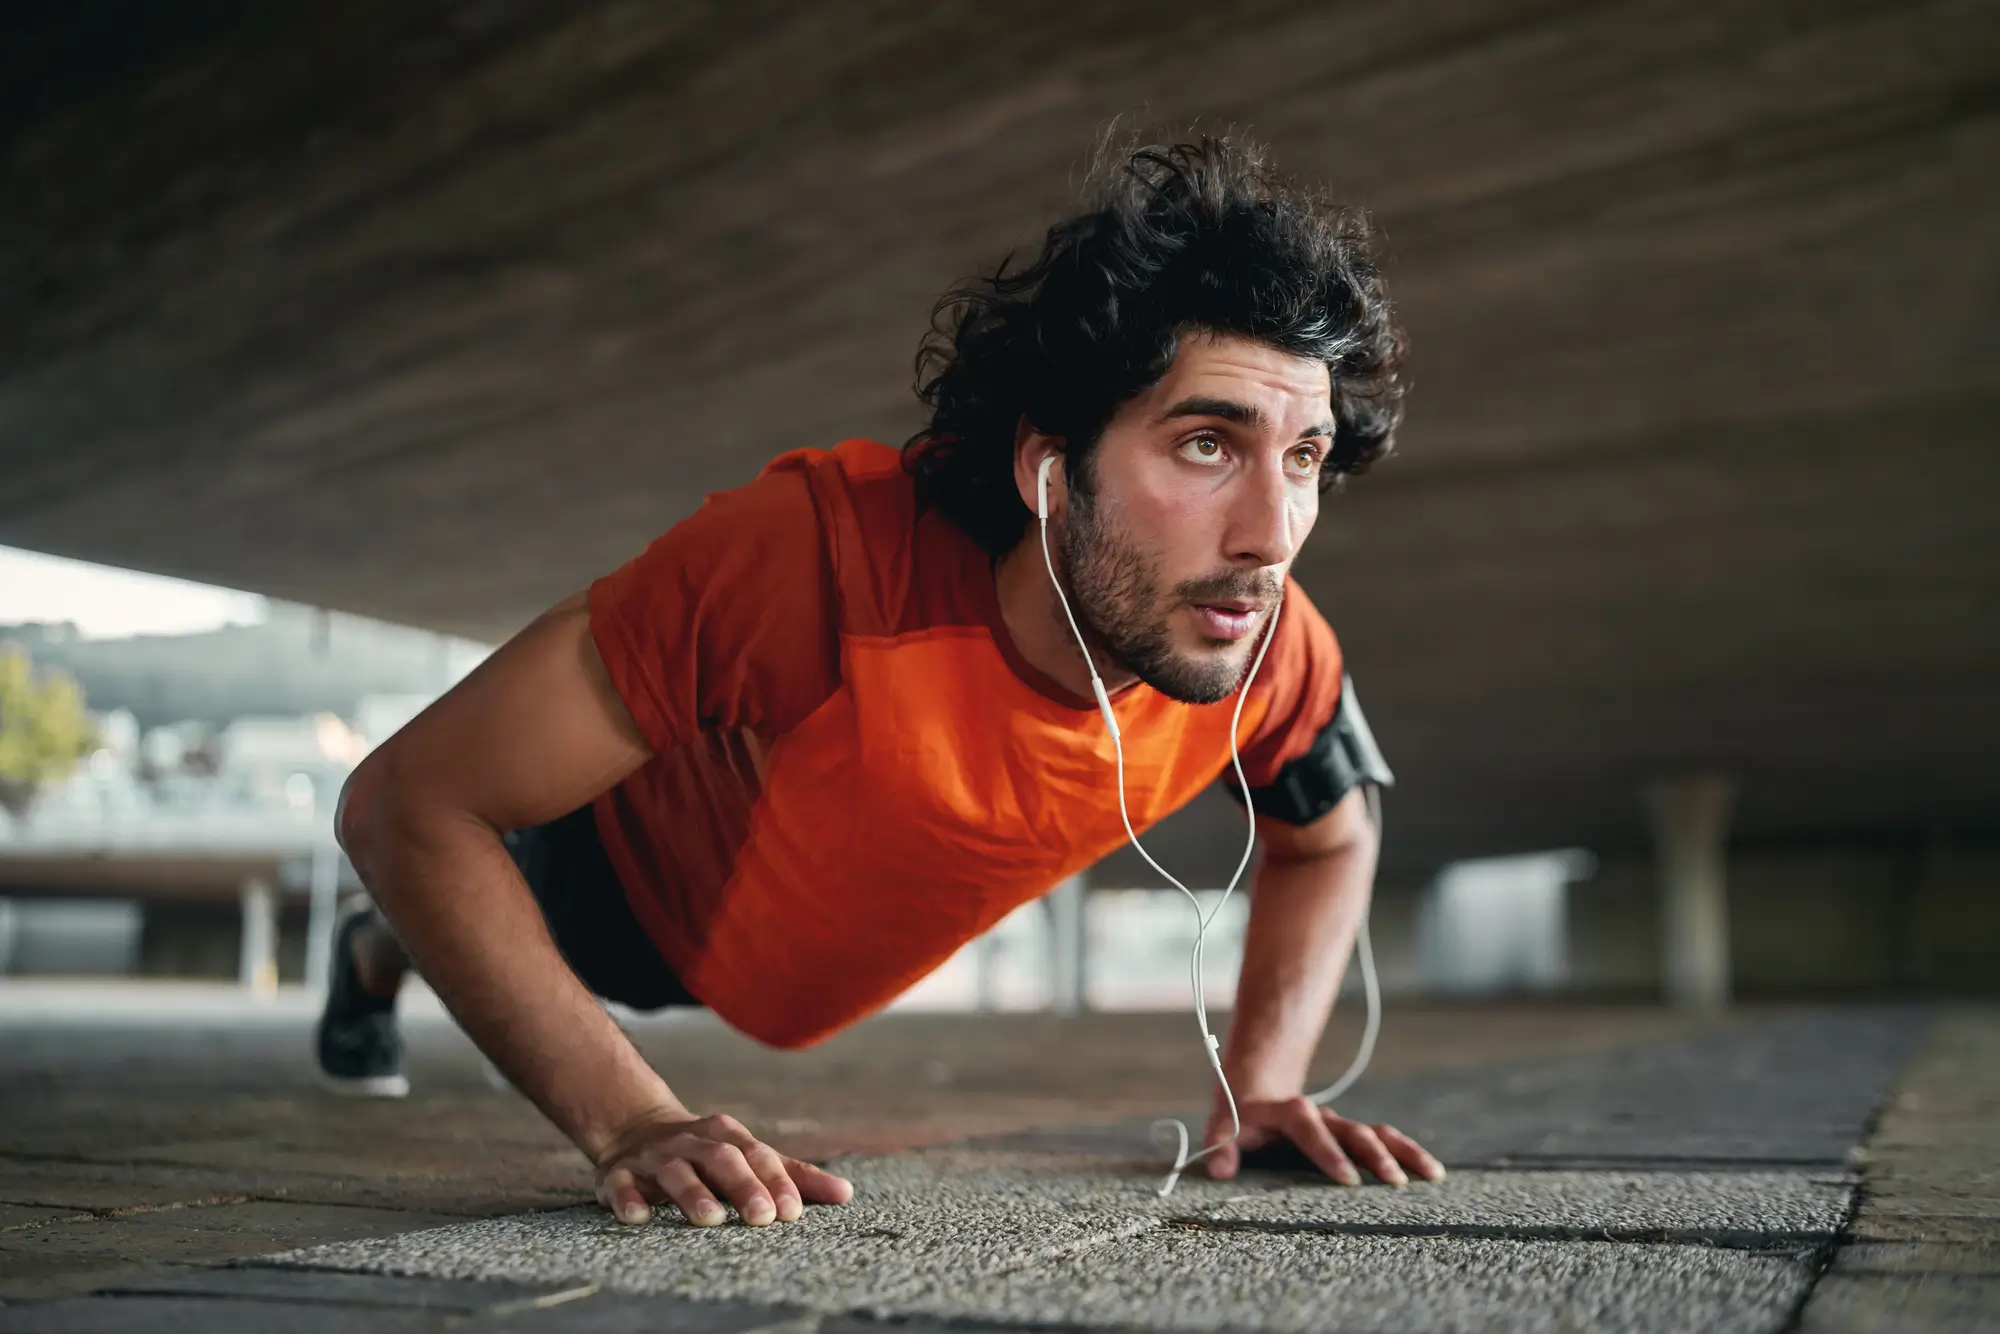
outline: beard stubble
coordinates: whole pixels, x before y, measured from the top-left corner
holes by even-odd
[[[1106,520],[1093,496],[1074,488],[1060,543],[1063,567],[1086,639],[1158,692],[1185,703],[1210,705],[1230,696],[1241,682],[1255,648],[1268,628],[1269,608],[1276,606],[1280,584],[1268,569],[1231,571],[1176,584],[1169,597],[1163,591],[1159,563]],[[1218,651],[1211,655],[1190,655],[1175,648],[1170,618],[1179,607],[1232,599],[1255,599],[1268,609],[1256,632],[1240,641],[1241,651],[1231,655],[1223,641],[1213,641]]]

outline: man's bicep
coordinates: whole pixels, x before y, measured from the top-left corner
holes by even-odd
[[[1258,837],[1268,856],[1281,860],[1299,860],[1325,856],[1372,841],[1375,833],[1361,789],[1349,791],[1322,814],[1302,824],[1289,819],[1259,814],[1256,818]]]
[[[585,595],[579,593],[553,607],[509,640],[366,760],[350,788],[361,799],[373,798],[462,814],[504,830],[541,823],[578,808],[627,776],[650,756],[647,744],[613,684],[591,635]]]
[[[1282,765],[1266,783],[1250,788],[1249,803],[1260,819],[1302,827],[1320,820],[1361,786],[1393,786],[1394,778],[1360,706],[1351,678],[1343,676],[1336,706],[1331,717],[1316,732],[1303,752]],[[1224,789],[1240,803],[1245,799],[1242,790],[1225,775]]]

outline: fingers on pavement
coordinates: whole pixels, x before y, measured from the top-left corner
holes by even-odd
[[[726,1219],[726,1211],[691,1164],[683,1159],[675,1158],[663,1162],[655,1173],[658,1184],[664,1195],[674,1203],[691,1224],[703,1227],[716,1226]]]
[[[651,1217],[651,1209],[633,1173],[623,1166],[614,1168],[604,1176],[599,1185],[598,1194],[600,1202],[623,1223],[640,1225]]]
[[[1299,1097],[1287,1108],[1283,1118],[1283,1128],[1295,1145],[1328,1176],[1343,1185],[1354,1186],[1361,1184],[1359,1174],[1335,1137],[1320,1108],[1303,1097]]]
[[[774,1204],[776,1218],[781,1221],[794,1221],[802,1214],[802,1202],[800,1192],[789,1173],[781,1156],[767,1144],[754,1140],[747,1146],[738,1146],[749,1166],[764,1186]]]
[[[846,1203],[852,1198],[853,1188],[850,1182],[816,1165],[794,1158],[787,1157],[783,1160],[793,1182],[797,1185],[804,1201],[808,1203],[837,1205]]]
[[[1355,1161],[1385,1183],[1396,1187],[1408,1186],[1408,1176],[1371,1125],[1328,1114],[1327,1118],[1334,1133]]]
[[[1444,1181],[1446,1174],[1442,1163],[1415,1141],[1392,1126],[1376,1125],[1374,1129],[1384,1144],[1404,1166],[1423,1179],[1433,1182]]]
[[[724,1115],[714,1118],[715,1138],[734,1145],[739,1150],[773,1202],[776,1220],[794,1221],[802,1214],[802,1189],[792,1175],[784,1158],[732,1117]]]
[[[699,1140],[689,1135],[690,1143],[681,1148],[680,1156],[692,1164],[709,1186],[736,1208],[745,1223],[760,1227],[776,1220],[776,1206],[762,1180],[752,1168],[743,1151],[734,1144],[716,1140]]]

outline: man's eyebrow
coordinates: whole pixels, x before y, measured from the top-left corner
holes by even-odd
[[[1226,399],[1203,396],[1192,396],[1183,399],[1168,408],[1158,420],[1164,422],[1186,417],[1214,417],[1254,429],[1262,427],[1266,421],[1264,413],[1257,406]],[[1300,433],[1301,440],[1334,435],[1335,425],[1330,420],[1315,424]]]
[[[1256,406],[1226,399],[1204,396],[1191,396],[1181,400],[1166,410],[1160,418],[1161,422],[1187,417],[1216,417],[1236,424],[1254,428],[1261,427],[1265,421],[1264,413]]]

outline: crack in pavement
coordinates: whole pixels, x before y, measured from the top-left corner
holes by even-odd
[[[0,1228],[0,1233],[16,1232],[62,1224],[109,1220],[187,1209],[241,1205],[263,1197],[246,1194],[225,1194],[156,1204],[86,1208],[64,1205],[54,1205],[25,1200],[9,1200],[0,1202],[28,1207],[71,1209],[72,1213],[59,1217],[32,1221]]]
[[[87,1211],[78,1211],[51,1218],[32,1220],[0,1227],[0,1234],[20,1232],[41,1227],[63,1224],[93,1221],[97,1215]],[[20,1203],[23,1207],[40,1208],[62,1208],[68,1206],[53,1206],[21,1202],[7,1201],[8,1204]]]

